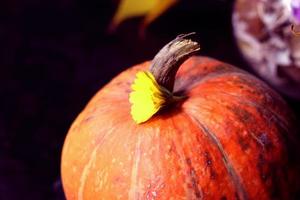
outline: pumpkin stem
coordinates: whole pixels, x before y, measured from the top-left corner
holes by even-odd
[[[180,65],[193,54],[200,49],[199,45],[198,43],[185,38],[195,33],[191,33],[189,34],[179,35],[179,36],[162,48],[153,60],[149,71],[141,71],[136,74],[136,78],[131,86],[132,91],[129,95],[129,100],[131,104],[131,114],[134,121],[139,124],[144,122],[148,120],[155,114],[163,107],[174,102],[180,101],[186,97],[174,96],[173,93],[173,89],[175,78],[176,73]]]
[[[191,56],[200,50],[200,46],[197,42],[190,40],[192,39],[187,39],[188,36],[196,34],[194,32],[186,34],[182,34],[178,36],[173,40],[163,47],[157,54],[154,58],[151,65],[150,70],[158,84],[166,89],[171,92],[173,91],[175,76],[181,64]]]

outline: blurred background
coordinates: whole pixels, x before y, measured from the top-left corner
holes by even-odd
[[[28,0],[5,0],[0,3],[0,140],[0,199],[64,199],[60,176],[60,156],[65,136],[72,122],[94,94],[106,83],[122,71],[135,64],[151,59],[161,47],[181,33],[197,32],[196,38],[201,44],[200,55],[210,56],[237,66],[255,74],[252,69],[239,50],[233,33],[232,22],[233,0],[191,0],[179,1],[171,7],[165,11],[141,32],[141,25],[144,17],[136,17],[124,20],[113,32],[110,25],[119,5],[120,1],[116,0],[100,0],[94,1],[72,0],[54,0],[50,1]],[[284,97],[299,119],[300,112],[299,101],[286,96]]]

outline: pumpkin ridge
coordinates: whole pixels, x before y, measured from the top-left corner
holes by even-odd
[[[188,66],[186,70],[184,67],[179,69],[178,73],[176,74],[175,81],[179,82],[183,80],[179,80],[182,78],[184,79],[183,84],[185,86],[177,85],[181,88],[186,88],[185,85],[194,85],[203,79],[205,79],[223,74],[238,73],[245,74],[245,71],[237,68],[228,64],[222,63],[221,61],[215,60],[215,62],[218,62],[213,66],[209,66],[208,64],[202,63],[198,63],[196,64],[192,62],[198,62],[199,58],[204,58],[200,56],[192,56],[182,65],[187,66],[190,62],[192,66]],[[202,70],[197,70],[198,68],[202,68]],[[186,75],[188,75],[188,79],[185,78]]]
[[[187,173],[189,177],[190,180],[189,180],[192,184],[192,189],[193,187],[194,194],[196,198],[200,198],[200,200],[203,196],[203,193],[201,188],[199,187],[197,181],[198,183],[198,178],[197,174],[196,174],[193,166],[192,165],[190,158],[187,156],[185,154],[182,148],[180,148],[182,153],[181,154],[184,159],[183,158],[183,162],[185,166],[185,170],[188,171],[192,171],[189,173]],[[173,126],[176,130],[177,132],[180,131],[177,126],[176,123],[172,117],[171,120]],[[174,142],[175,146],[176,144],[173,138],[172,141]],[[179,140],[177,141],[181,141],[183,140]]]
[[[257,136],[255,136],[253,132],[249,132],[250,137],[255,140],[255,142],[264,148],[265,145],[259,140]],[[215,102],[214,103],[218,104],[222,106],[224,106],[217,101],[214,101],[213,99],[211,100]],[[232,110],[227,108],[228,111],[229,111],[234,115],[236,115]],[[242,120],[239,121],[242,122]],[[202,97],[197,97],[200,98]],[[226,107],[224,107],[225,108],[226,110]],[[242,146],[241,148],[243,148]]]
[[[270,120],[268,117],[268,115],[275,117],[276,123],[277,121],[280,127],[283,128],[286,133],[289,133],[286,127],[287,127],[282,120],[281,122],[280,119],[281,118],[276,118],[276,113],[272,112],[271,110],[267,109],[264,107],[260,106],[253,102],[248,100],[241,100],[239,99],[243,97],[241,96],[240,98],[237,96],[226,93],[221,91],[218,95],[223,94],[232,96],[236,98],[239,104],[246,105],[251,107],[255,107],[259,113],[262,115],[265,120]],[[293,138],[288,136],[288,134],[279,134],[282,132],[278,131],[279,132],[278,137],[285,140],[287,143],[290,142],[294,141],[294,139]],[[250,134],[251,137],[257,142],[261,145],[261,143],[259,143],[257,138]],[[218,101],[214,101],[214,103],[221,105]],[[203,98],[198,96],[197,98]],[[233,112],[229,110],[230,112],[234,114]],[[264,111],[260,112],[258,111],[262,110]],[[268,114],[265,113],[268,112]],[[213,99],[212,100],[213,102]]]
[[[182,144],[176,141],[181,141],[183,140],[174,139],[174,135],[177,139],[178,137],[179,136],[175,136],[175,133],[172,137],[171,135],[171,140],[174,144],[175,146],[174,153],[181,159],[177,160],[179,161],[179,166],[181,166],[181,169],[185,171],[188,171],[188,167],[185,161],[186,159],[186,157],[182,147]],[[175,129],[176,131],[176,135],[177,135],[179,130],[178,129],[175,125],[174,127],[175,122],[174,122],[173,118],[169,119],[171,120],[172,125]],[[185,186],[184,187],[185,193],[188,194],[188,192]],[[184,175],[184,179],[186,182],[186,178]]]
[[[239,103],[246,105],[252,106],[261,111],[262,111],[261,113],[265,119],[268,119],[267,115],[274,117],[277,123],[287,134],[280,134],[279,137],[281,137],[290,142],[295,142],[296,140],[293,134],[290,134],[287,127],[289,127],[288,126],[284,120],[280,116],[277,112],[262,106],[261,106],[253,101],[246,99],[242,96],[235,95],[221,91],[219,94],[227,95],[232,97],[236,99]],[[279,132],[281,133],[280,130]],[[267,113],[269,114],[266,114]]]
[[[197,198],[202,198],[203,196],[202,192],[198,185],[198,182],[199,178],[196,173],[190,158],[187,158],[186,161],[188,168],[189,166],[189,172],[190,170],[189,174],[192,184],[195,194],[196,198],[199,199]]]
[[[176,93],[182,91],[187,91],[191,90],[195,87],[208,81],[212,79],[221,77],[229,75],[233,75],[238,74],[236,75],[243,74],[245,73],[242,71],[215,71],[217,72],[212,72],[203,76],[194,76],[197,78],[190,82],[186,81],[185,82],[183,86],[177,86],[180,88],[176,88],[175,94]],[[192,78],[188,77],[190,78],[188,79],[194,79]],[[175,79],[175,83],[176,85],[176,81]],[[176,77],[179,78],[180,80],[180,77]]]
[[[128,199],[139,199],[139,188],[137,188],[139,183],[139,175],[138,177],[139,167],[141,165],[139,165],[141,157],[141,134],[138,134],[136,143],[135,148],[135,160],[133,161],[133,165],[131,171],[130,188],[128,192]]]
[[[84,194],[83,196],[84,192],[85,184],[89,174],[90,170],[90,167],[91,169],[93,163],[94,163],[96,159],[96,155],[99,147],[98,145],[93,151],[89,159],[87,164],[84,168],[80,177],[80,183],[78,191],[78,198],[79,200],[83,200],[84,198]]]
[[[196,123],[196,127],[198,127],[209,139],[217,148],[221,154],[223,159],[222,159],[226,169],[229,174],[232,181],[232,182],[237,190],[238,196],[243,200],[248,200],[249,198],[247,193],[241,180],[236,171],[232,165],[221,143],[217,138],[215,134],[210,130],[201,122],[194,116],[192,114],[186,113],[189,118],[192,122]]]
[[[283,129],[282,125],[277,121],[270,121],[270,117],[276,117],[269,106],[261,106],[257,105],[258,108],[252,105],[256,104],[254,100],[250,100],[246,101],[250,104],[248,104],[242,100],[244,99],[236,97],[238,98],[230,98],[230,100],[227,100],[229,104],[238,104],[237,107],[246,111],[251,108],[255,108],[253,111],[258,112],[260,120],[265,121],[269,121],[269,126],[277,129],[268,137],[270,138],[274,138],[275,134],[279,141],[285,141],[282,143],[282,147],[280,147],[288,156],[280,159],[279,163],[284,163],[286,165],[295,167],[295,164],[300,160],[297,156],[297,148],[295,140],[288,137],[289,133],[287,129]],[[276,186],[277,182],[271,185],[269,190],[265,190],[269,193],[274,190],[274,186]],[[274,144],[268,142],[262,145],[267,148]],[[268,169],[266,173],[272,173],[272,176],[277,176],[282,177],[274,174],[275,173],[270,171],[273,169]],[[208,99],[213,101],[217,104],[222,105],[221,101],[214,101],[214,98]],[[249,132],[254,141],[261,145],[253,135]],[[262,177],[267,175],[261,173],[259,169],[261,178]],[[250,114],[255,118],[256,114],[251,112]],[[220,93],[225,94],[229,94],[221,91],[218,95],[220,97]],[[292,175],[286,174],[287,179]],[[257,109],[263,109],[265,111],[260,111]],[[246,108],[242,105],[247,105],[248,107]],[[287,171],[289,170],[283,169],[281,171]],[[252,122],[248,122],[249,124],[254,123]],[[244,129],[249,130],[247,127]],[[266,153],[268,152],[262,151]],[[272,182],[274,182],[273,180],[272,178]],[[251,104],[249,103],[254,102]],[[197,97],[200,98],[202,97]],[[231,113],[234,114],[236,113]],[[251,124],[250,127],[251,129]],[[285,186],[280,186],[283,187]]]
[[[293,165],[297,162],[299,162],[299,158],[297,155],[299,151],[297,149],[297,145],[296,141],[297,141],[296,137],[291,133],[297,133],[297,130],[288,130],[288,126],[285,121],[281,118],[279,114],[276,113],[276,112],[269,108],[261,106],[258,104],[250,100],[244,99],[242,96],[238,97],[238,96],[227,93],[222,92],[222,94],[230,95],[231,97],[235,97],[236,101],[237,101],[242,104],[255,107],[265,120],[269,120],[270,122],[268,123],[274,123],[278,131],[275,132],[277,136],[279,139],[284,141],[283,146],[284,150],[286,151],[288,156],[287,159],[289,164]],[[270,116],[277,121],[271,122]],[[262,110],[261,112],[258,110]],[[253,138],[256,140],[254,137]]]
[[[236,99],[242,103],[255,107],[262,110],[266,111],[275,116],[279,123],[282,124],[283,127],[287,128],[288,126],[285,120],[283,120],[277,112],[271,109],[267,109],[267,108],[260,105],[251,100],[244,98],[244,96],[239,95],[235,95],[227,92],[221,91],[220,90],[220,94],[221,94],[225,95],[230,96]]]
[[[280,116],[280,114],[269,107],[268,108],[261,105],[260,105],[253,100],[248,99],[250,98],[245,98],[245,97],[241,95],[233,94],[227,92],[221,91],[223,90],[218,90],[218,95],[226,95],[231,97],[235,99],[240,103],[246,105],[248,105],[260,110],[265,119],[268,119],[268,115],[273,117],[281,128],[285,129],[283,130],[288,134],[281,134],[281,135],[287,139],[287,141],[290,141],[295,143],[297,140],[294,135],[290,133],[287,127],[288,127],[288,125],[286,121]],[[193,98],[203,98],[200,96],[194,95]],[[217,103],[219,104],[216,100],[215,103]]]
[[[88,178],[90,170],[91,167],[96,160],[98,158],[94,158],[97,156],[97,153],[101,147],[101,146],[105,141],[107,137],[111,136],[112,132],[113,134],[114,132],[112,128],[111,130],[107,132],[97,141],[93,151],[92,151],[91,155],[88,160],[87,164],[83,169],[82,173],[80,177],[80,184],[79,186],[77,196],[78,194],[78,199],[80,200],[84,199],[84,190],[86,182],[86,181]]]

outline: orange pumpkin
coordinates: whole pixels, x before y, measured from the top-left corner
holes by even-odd
[[[207,57],[191,56],[198,48],[194,42],[192,48],[185,48],[190,41],[183,36],[179,36],[162,49],[152,62],[145,62],[128,69],[116,77],[96,94],[77,118],[70,128],[63,148],[61,169],[63,186],[67,199],[86,199],[90,200],[101,199],[109,200],[118,199],[236,199],[293,199],[298,188],[297,155],[295,133],[296,129],[292,122],[291,114],[284,101],[264,83],[246,72],[227,64]],[[147,70],[150,66],[153,74],[159,84],[179,95],[185,95],[185,98],[162,109],[149,120],[140,124],[136,124],[130,114],[131,105],[128,99],[132,83],[138,70]],[[179,44],[184,44],[178,48],[173,47]]]

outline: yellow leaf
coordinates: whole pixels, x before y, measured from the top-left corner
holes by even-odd
[[[146,27],[162,14],[169,8],[177,2],[177,0],[161,0],[155,7],[148,12],[143,22],[142,26],[145,27]]]
[[[134,17],[142,16],[146,16],[142,24],[142,27],[146,27],[148,25],[158,17],[170,7],[175,3],[178,1],[176,0],[121,0],[118,8],[115,14],[111,23],[110,28],[112,30],[116,29],[119,24],[123,21],[129,18]]]
[[[129,100],[132,105],[131,108],[131,113],[132,117],[137,124],[147,121],[149,119],[164,106],[169,96],[173,96],[167,90],[159,86],[151,72],[147,71],[141,71],[137,73],[136,78],[133,83],[131,87],[133,91],[130,93]]]

